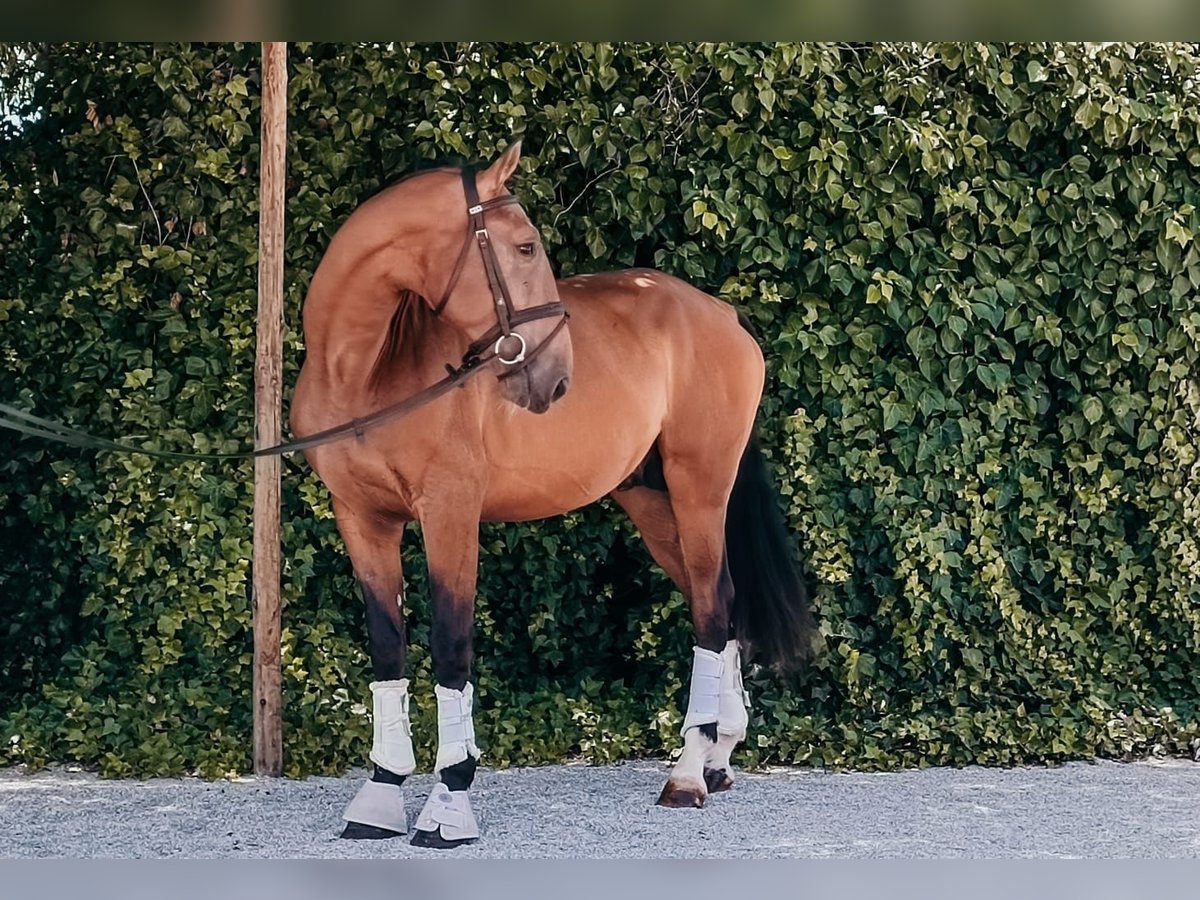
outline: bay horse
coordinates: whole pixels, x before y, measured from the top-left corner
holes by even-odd
[[[345,839],[386,838],[408,832],[401,785],[415,767],[410,728],[400,541],[406,522],[419,521],[427,555],[433,614],[431,645],[438,719],[437,783],[416,820],[412,844],[450,848],[480,836],[468,793],[480,755],[472,720],[473,628],[480,523],[526,521],[561,515],[610,495],[631,518],[653,557],[689,601],[696,642],[681,754],[657,802],[667,807],[702,807],[708,794],[731,787],[730,753],[746,734],[748,700],[741,685],[741,648],[783,668],[803,657],[811,638],[812,621],[774,488],[752,434],[765,376],[760,347],[730,306],[658,270],[632,270],[555,280],[537,229],[505,185],[519,166],[519,141],[483,170],[438,168],[411,175],[362,203],[336,232],[312,279],[302,312],[306,354],[291,404],[291,427],[298,438],[370,413],[435,383],[453,359],[493,369],[397,421],[306,451],[307,459],[332,494],[335,518],[365,600],[373,676],[373,772],[345,810]]]

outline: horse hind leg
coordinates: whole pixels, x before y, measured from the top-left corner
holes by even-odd
[[[716,741],[709,750],[703,775],[708,793],[716,793],[729,790],[734,783],[732,766],[730,760],[733,751],[745,739],[748,720],[749,699],[744,689],[742,680],[740,648],[736,639],[730,638],[722,652],[723,660],[720,691]]]
[[[695,747],[688,749],[688,732],[697,729],[684,728],[685,755],[659,799],[660,805],[693,807],[702,805],[707,794],[728,790],[733,784],[733,770],[729,760],[732,752],[745,736],[747,716],[741,684],[740,655],[736,641],[728,636],[723,650],[717,720],[700,726],[691,739]],[[691,599],[692,589],[684,559],[676,517],[666,486],[662,481],[662,487],[641,486],[618,490],[611,496],[631,517],[652,556],[685,596]],[[695,778],[695,758],[703,756],[699,779]]]
[[[684,743],[683,752],[671,772],[658,802],[667,807],[702,807],[707,797],[708,787],[705,771],[718,746],[721,685],[724,679],[725,660],[723,651],[729,640],[729,616],[732,605],[732,582],[724,559],[722,534],[724,519],[721,507],[687,503],[675,503],[682,559],[691,588],[688,596],[696,641],[694,651],[688,705],[681,731]]]

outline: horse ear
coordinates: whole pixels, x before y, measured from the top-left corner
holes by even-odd
[[[491,166],[479,173],[477,180],[480,190],[480,195],[486,198],[494,197],[502,191],[506,182],[516,171],[520,158],[521,140],[517,138]]]

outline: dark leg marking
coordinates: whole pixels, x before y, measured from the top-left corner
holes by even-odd
[[[431,587],[434,599],[431,645],[435,676],[439,685],[456,690],[462,690],[469,679],[473,660],[473,638],[474,634],[473,603],[457,603],[446,588],[434,580]],[[473,611],[465,615],[460,613],[464,608]]]
[[[365,602],[370,649],[375,679],[381,681],[399,680],[403,677],[406,663],[406,635],[402,611],[395,597],[385,598],[378,596],[364,583],[362,587]],[[378,840],[396,837],[401,833],[387,829],[355,822],[347,822],[340,837],[352,840]],[[395,774],[376,764],[369,779],[374,782],[402,786],[407,777]]]
[[[375,782],[400,786],[404,784],[407,776],[403,775],[398,775],[376,764],[370,780]]]
[[[396,597],[387,598],[378,596],[364,583],[362,589],[366,605],[366,613],[370,651],[375,679],[381,681],[399,680],[404,677],[407,645],[403,615]]]
[[[697,645],[713,652],[722,653],[731,635],[730,613],[733,607],[734,597],[734,588],[726,560],[723,557],[717,577],[715,600],[712,610],[702,611],[692,610],[693,623]]]
[[[461,791],[468,790],[472,783],[478,766],[478,761],[469,755],[465,760],[443,769],[438,773],[441,780],[450,791]]]
[[[704,769],[704,778],[708,793],[717,793],[729,790],[733,786],[733,781],[724,768],[718,770],[707,768]]]
[[[470,678],[473,656],[474,616],[472,602],[459,602],[438,580],[430,578],[434,601],[431,647],[435,677],[441,687],[462,691]],[[477,767],[477,761],[469,756],[465,760],[438,771],[439,780],[451,791],[465,791],[471,786]],[[450,839],[442,837],[440,825],[436,831],[414,830],[410,843],[417,847],[447,849],[474,842],[476,838]]]

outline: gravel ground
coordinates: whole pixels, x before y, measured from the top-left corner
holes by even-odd
[[[1079,763],[1051,769],[933,769],[882,774],[831,774],[801,768],[741,776],[731,792],[712,796],[703,810],[664,810],[653,805],[668,768],[660,762],[642,762],[602,767],[575,765],[500,771],[480,770],[473,797],[484,834],[478,843],[449,852],[415,849],[404,839],[366,842],[339,841],[340,814],[364,775],[291,781],[266,779],[208,782],[195,779],[109,780],[60,769],[28,775],[0,768],[0,857],[139,857],[621,857],[1200,857],[1200,764],[1176,761],[1163,763]],[[430,776],[414,776],[405,788],[409,819],[413,821],[433,781]]]

